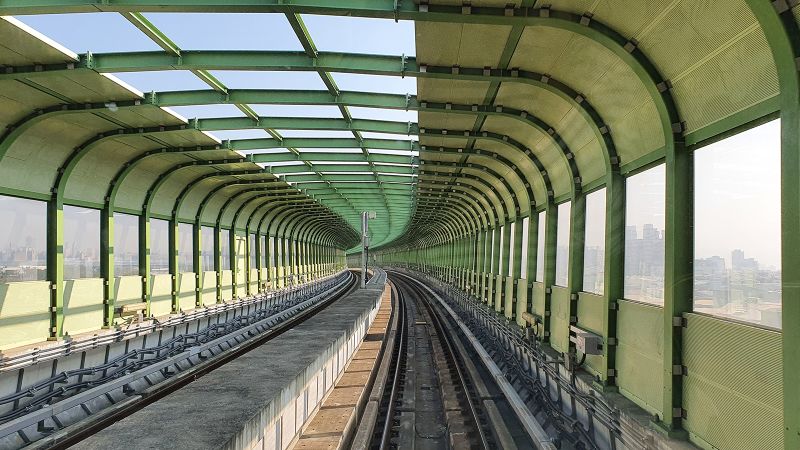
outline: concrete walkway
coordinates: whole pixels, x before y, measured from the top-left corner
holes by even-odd
[[[317,403],[331,386],[368,328],[382,290],[376,285],[373,289],[359,290],[328,307],[321,313],[263,345],[228,363],[190,384],[92,436],[72,448],[82,449],[106,449],[111,448],[184,450],[230,448],[264,449],[283,448],[291,441]]]

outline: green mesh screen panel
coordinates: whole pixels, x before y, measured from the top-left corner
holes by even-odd
[[[551,329],[550,342],[552,347],[561,352],[567,352],[569,342],[568,338],[569,334],[569,308],[570,296],[569,291],[565,288],[553,286],[551,297]]]
[[[684,379],[684,408],[686,412],[685,428],[697,437],[717,448],[732,449],[772,449],[783,448],[782,414],[782,375],[781,336],[780,332],[695,314],[687,314],[687,327],[684,331],[684,362],[688,374]]]
[[[663,352],[663,308],[627,301],[620,301],[618,313],[618,341],[616,365],[617,369],[617,383],[621,391],[634,402],[650,412],[661,415],[663,408],[661,391],[663,376],[661,372]]]

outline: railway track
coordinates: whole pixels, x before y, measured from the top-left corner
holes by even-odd
[[[398,272],[387,272],[396,289],[398,322],[397,332],[389,361],[390,369],[386,378],[370,448],[375,449],[411,448],[420,449],[456,448],[461,449],[536,448],[510,405],[486,368],[478,362],[456,326],[442,313],[426,290],[413,278]]]
[[[4,423],[0,422],[0,437],[9,433],[18,433],[35,448],[66,448],[174,392],[215,369],[266,343],[317,314],[336,301],[354,291],[359,286],[359,277],[349,271],[340,283],[336,284],[330,292],[322,292],[270,315],[256,317],[247,325],[209,341],[165,358],[157,358],[143,368],[132,372],[124,371],[117,378],[109,378],[108,382],[84,391],[59,401],[53,401],[38,410]],[[67,410],[83,414],[79,419],[65,423],[62,416]],[[31,439],[30,426],[43,433],[35,439]],[[101,409],[93,408],[99,399],[109,404]]]

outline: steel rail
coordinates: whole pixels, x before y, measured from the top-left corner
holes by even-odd
[[[439,314],[418,286],[411,282],[412,278],[394,271],[394,277],[400,276],[406,289],[420,301],[432,319],[432,324],[434,328],[450,367],[455,369],[460,389],[463,393],[468,406],[468,414],[474,424],[474,428],[478,433],[480,441],[480,447],[487,450],[493,448],[489,438],[480,418],[481,414],[473,398],[471,386],[474,385],[463,369],[464,356],[457,352],[452,340],[452,336],[446,330]]]
[[[539,449],[552,450],[556,448],[551,437],[545,431],[535,418],[527,406],[485,349],[451,307],[432,289],[420,281],[406,274],[392,271],[398,273],[431,294],[453,319],[476,351],[477,355],[494,378],[495,382],[501,390],[523,426],[533,442]]]

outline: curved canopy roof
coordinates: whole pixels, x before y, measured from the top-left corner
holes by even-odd
[[[112,191],[119,211],[147,211],[189,220],[202,213],[204,221],[242,226],[258,208],[269,208],[277,195],[294,195],[313,206],[305,216],[326,215],[337,223],[325,221],[342,246],[356,249],[360,212],[376,211],[378,219],[372,222],[372,246],[410,245],[508,223],[543,207],[605,184],[612,173],[636,171],[664,158],[668,148],[694,145],[777,111],[778,76],[765,35],[750,1],[696,2],[530,0],[434,1],[423,3],[390,0],[172,1],[9,0],[0,4],[0,13],[35,24],[40,14],[62,14],[64,27],[73,13],[82,12],[123,21],[148,43],[119,50],[106,42],[90,53],[74,54],[44,40],[13,18],[0,22],[2,122],[10,127],[0,142],[0,175],[16,179],[20,192],[48,196],[54,183],[63,182],[65,200],[80,204],[102,204]],[[235,46],[180,47],[158,24],[166,16],[187,13],[264,13],[284,24],[261,32],[260,40]],[[318,33],[335,40],[339,29],[370,48],[389,47],[396,35],[406,39],[394,21],[414,21],[416,54],[364,53],[315,40],[315,29],[303,21],[322,16],[328,17]],[[193,74],[193,82],[142,94],[114,80],[143,72]],[[295,82],[293,89],[228,85],[224,80],[247,73],[288,72]],[[184,120],[169,109],[195,111],[221,104],[235,113]],[[214,20],[193,24],[197,16],[189,15],[179,28],[190,34],[227,33],[230,27],[203,28]],[[317,117],[261,113],[287,104],[326,114]],[[390,77],[415,80],[417,93],[389,92]],[[56,133],[65,137],[58,143],[42,149],[43,139]],[[226,15],[221,21],[230,25],[253,16]],[[270,44],[293,33],[296,43],[283,46]],[[358,89],[340,89],[341,79]],[[296,85],[314,76],[307,89]],[[419,120],[410,120],[406,111],[416,112]],[[18,176],[20,170],[41,176]]]

